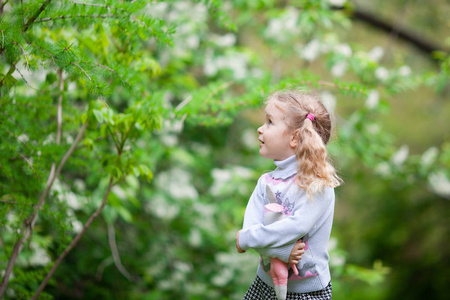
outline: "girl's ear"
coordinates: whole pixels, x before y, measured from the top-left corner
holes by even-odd
[[[296,148],[298,144],[298,140],[297,135],[298,129],[294,131],[293,132],[291,136],[290,145],[294,150]]]

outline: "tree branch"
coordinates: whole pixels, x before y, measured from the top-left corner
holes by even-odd
[[[33,211],[24,222],[24,233],[22,237],[18,239],[14,246],[13,250],[4,274],[0,288],[0,299],[2,298],[6,290],[11,273],[17,259],[17,258],[21,251],[25,242],[27,241],[31,234],[33,228],[37,220],[38,215],[39,211],[42,207],[55,179],[57,178],[67,160],[70,156],[81,139],[87,127],[88,122],[86,122],[81,128],[75,140],[71,146],[62,159],[58,167],[55,172],[52,172],[54,168],[52,167],[46,187]]]
[[[62,104],[64,87],[64,83],[62,69],[59,69],[59,73],[58,71],[60,86],[59,84],[60,94],[58,99],[57,114],[57,131],[56,144],[60,144],[61,137],[62,133]]]
[[[365,11],[359,8],[355,7],[351,13],[351,17],[359,21],[363,22],[372,26],[380,30],[390,34],[395,33],[398,37],[400,39],[414,46],[418,49],[427,54],[431,54],[435,51],[442,51],[449,52],[450,50],[440,45],[435,44],[434,42],[430,41],[423,37],[403,27],[394,25],[388,21],[381,18],[367,11]],[[332,9],[339,10],[346,8],[336,6],[332,6]]]
[[[65,16],[60,16],[52,18],[45,18],[35,21],[37,23],[46,22],[50,21],[66,19],[71,18],[116,18],[119,16],[111,15],[72,15],[69,15]]]
[[[83,227],[82,231],[79,233],[77,235],[68,246],[57,259],[55,263],[39,287],[35,293],[32,299],[37,300],[40,294],[44,289],[50,279],[59,265],[68,253],[73,249],[95,219],[96,219],[103,209],[107,202],[107,199],[113,185],[114,185],[113,178],[111,177],[106,191],[103,197],[102,203],[97,209],[90,217]]]
[[[111,8],[122,11],[127,12],[125,9],[119,8],[113,6],[100,4],[89,3],[73,1],[68,1],[74,4],[76,4],[88,6],[94,6],[98,7],[107,8],[109,12]]]
[[[17,43],[13,41],[10,42],[16,45],[21,48],[22,51],[24,55],[26,60],[27,68],[29,68],[29,63],[25,50]]]
[[[135,281],[134,279],[121,263],[120,255],[116,244],[115,237],[115,230],[113,224],[108,224],[108,237],[109,243],[115,264],[117,268],[122,274],[125,277],[131,282]]]
[[[19,154],[27,163],[33,172],[39,180],[41,179],[39,175],[38,175],[33,167],[32,163],[28,158],[23,155],[24,154],[19,153]]]
[[[37,12],[36,12],[34,16],[30,18],[26,24],[24,26],[23,32],[26,32],[31,25],[37,18],[45,9],[47,5],[52,1],[50,0],[46,0],[48,1],[44,2]]]

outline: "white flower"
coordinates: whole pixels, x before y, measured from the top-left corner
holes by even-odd
[[[335,47],[335,52],[342,55],[346,57],[350,57],[352,55],[352,51],[349,45],[347,44],[340,44]]]
[[[68,135],[64,138],[66,138],[66,142],[69,144],[72,144],[74,141],[73,137],[70,135]]]
[[[225,268],[222,268],[220,273],[212,278],[212,283],[216,286],[222,287],[227,285],[231,280],[234,276],[234,273],[232,269],[230,268]]]
[[[251,178],[252,174],[252,171],[248,168],[247,168],[240,166],[234,166],[232,169],[234,175],[240,178],[242,178],[246,179]]]
[[[428,180],[431,187],[432,191],[441,196],[445,198],[450,199],[450,182],[448,178],[446,177],[445,173],[441,171],[441,172],[434,173],[429,176]]]
[[[150,200],[152,201],[146,203],[145,208],[146,211],[162,219],[169,220],[171,220],[178,216],[180,209],[178,206],[168,203],[162,196],[157,196]]]
[[[178,142],[178,137],[176,135],[170,134],[164,134],[161,136],[161,140],[164,145],[168,147],[174,147]]]
[[[55,135],[54,133],[50,133],[43,142],[43,145],[46,145],[50,143],[54,143],[55,141]]]
[[[17,137],[17,139],[18,141],[24,143],[28,142],[29,138],[28,136],[29,135],[23,134]]]
[[[423,153],[421,159],[421,163],[425,166],[429,166],[433,163],[434,163],[438,155],[439,151],[436,147],[431,147]]]
[[[330,4],[336,6],[341,7],[348,1],[346,0],[328,0]]]
[[[80,233],[83,228],[83,224],[78,220],[73,220],[72,223],[73,231],[78,234],[79,233]]]
[[[253,149],[257,146],[258,142],[257,137],[257,132],[253,129],[248,129],[244,130],[241,136],[241,140],[244,146],[248,149]]]
[[[379,164],[378,165],[376,168],[376,172],[381,175],[383,176],[387,176],[390,175],[390,171],[391,172],[389,164],[387,162],[383,162]]]
[[[218,68],[214,60],[213,59],[213,53],[211,49],[207,49],[205,52],[205,60],[203,72],[208,76],[213,76],[218,72]]]
[[[75,179],[73,183],[73,187],[78,191],[84,192],[86,190],[86,186],[85,181],[84,181],[80,179]]]
[[[193,49],[197,49],[199,47],[200,41],[199,37],[196,35],[190,35],[186,38],[185,42],[186,42],[185,44],[188,48]]]
[[[36,243],[35,242],[31,242],[29,247],[33,250],[33,254],[31,257],[29,261],[30,265],[35,266],[44,266],[48,265],[51,261],[51,259],[47,252]]]
[[[232,177],[232,174],[230,170],[222,169],[214,169],[212,170],[212,174],[213,180],[214,178],[213,184],[210,189],[211,194],[215,196],[219,195],[226,184],[226,183],[230,181]]]
[[[376,46],[369,52],[367,54],[370,59],[376,62],[377,62],[383,57],[384,53],[384,49],[382,47],[378,46]]]
[[[77,87],[75,82],[71,82],[67,85],[67,89],[69,93],[70,92],[75,91]]]
[[[127,197],[127,196],[124,190],[119,186],[116,185],[112,187],[111,191],[121,200],[125,200]]]
[[[372,109],[376,107],[378,105],[379,101],[379,93],[377,90],[374,90],[370,91],[368,96],[366,100],[366,107],[370,109]]]
[[[337,238],[333,237],[330,237],[327,247],[328,252],[330,252],[335,249],[337,248],[337,244],[338,244]]]
[[[279,19],[271,19],[269,22],[267,27],[265,31],[265,36],[269,38],[273,38],[277,40],[278,41],[280,41],[280,39],[285,39],[279,37],[284,35],[280,34],[281,31],[282,33],[283,24],[281,20]]]
[[[152,16],[160,16],[165,13],[168,7],[168,3],[162,2],[153,2],[155,3],[150,3],[147,5],[148,11]]]
[[[399,75],[404,76],[409,76],[411,74],[411,70],[410,67],[405,65],[405,66],[400,67],[398,71]]]
[[[298,35],[300,31],[297,25],[299,15],[297,9],[293,7],[289,7],[279,18],[271,19],[268,24],[268,25],[265,31],[265,37],[273,39],[280,43],[286,42],[290,36]]]
[[[346,71],[348,66],[348,63],[345,61],[339,61],[338,63],[334,64],[332,68],[331,67],[331,72],[333,76],[337,77],[341,77]]]
[[[284,28],[288,31],[293,33],[296,31],[297,27],[297,23],[299,15],[297,9],[293,7],[289,7],[285,13],[283,17],[284,22]]]
[[[319,40],[315,39],[313,40],[305,46],[301,52],[301,57],[308,61],[313,61],[318,57],[320,50],[320,44]]]
[[[233,57],[229,57],[227,58],[228,62],[228,68],[232,70],[233,74],[236,79],[244,79],[247,75],[247,60],[245,56],[243,55],[234,55]]]
[[[235,35],[231,33],[227,33],[227,34],[220,36],[217,35],[213,35],[212,40],[219,46],[224,47],[228,47],[233,46],[236,42],[236,35]]]
[[[366,126],[368,132],[373,135],[378,134],[380,131],[380,126],[378,124],[374,123],[372,124],[370,124]]]
[[[77,210],[81,209],[83,205],[82,205],[81,201],[78,200],[77,195],[70,191],[67,191],[63,194],[65,195],[61,195],[63,199],[60,200],[65,200],[68,206],[75,210]]]
[[[189,244],[194,247],[198,247],[201,246],[202,242],[202,236],[200,230],[197,229],[197,228],[190,230],[189,240]]]
[[[379,80],[384,81],[389,78],[389,72],[386,68],[382,67],[378,67],[375,71],[375,75]]]
[[[178,199],[198,199],[198,193],[194,186],[190,183],[191,179],[191,174],[184,170],[179,168],[173,168],[168,171],[160,173],[156,180],[157,185],[163,190],[167,191],[173,198]]]
[[[196,202],[193,206],[197,216],[194,221],[196,225],[196,226],[209,232],[212,233],[216,234],[217,232],[217,228],[215,219],[216,209],[214,205],[204,204],[205,203]]]
[[[398,166],[402,165],[407,158],[409,154],[409,147],[406,145],[402,145],[399,150],[396,153],[395,152],[391,158],[392,163],[393,163]]]
[[[322,91],[320,97],[322,101],[322,102],[326,108],[329,112],[334,112],[336,105],[336,100],[335,96],[331,93],[327,91]]]

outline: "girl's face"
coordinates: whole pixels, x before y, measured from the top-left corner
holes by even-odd
[[[285,118],[284,114],[275,103],[278,102],[271,102],[266,106],[265,113],[265,123],[257,130],[259,134],[260,147],[259,154],[264,157],[275,160],[283,160],[295,154],[295,148],[297,144],[295,137],[294,132],[289,131],[287,124],[285,122]]]

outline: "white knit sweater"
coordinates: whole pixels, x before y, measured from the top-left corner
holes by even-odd
[[[283,161],[273,161],[277,167],[274,171],[261,176],[253,193],[250,198],[245,212],[243,228],[239,237],[239,243],[242,250],[254,249],[260,254],[262,259],[256,274],[269,286],[273,286],[273,280],[267,272],[270,268],[270,257],[276,257],[288,263],[290,253],[296,241],[301,238],[306,243],[305,252],[297,267],[299,271],[298,276],[289,271],[288,292],[305,293],[324,289],[330,281],[330,273],[328,264],[329,258],[327,247],[332,226],[335,200],[334,189],[327,187],[322,194],[315,195],[313,199],[307,199],[305,190],[299,187],[295,182],[297,165],[295,155]],[[269,185],[276,196],[277,202],[285,207],[284,213],[289,217],[266,226],[264,224],[264,206],[270,202],[266,196],[266,185]]]

